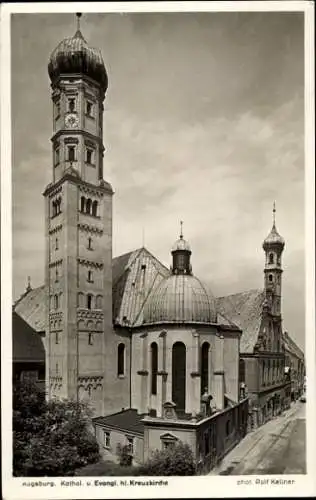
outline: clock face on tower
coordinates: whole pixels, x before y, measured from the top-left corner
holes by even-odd
[[[76,114],[71,113],[67,115],[65,119],[65,126],[68,128],[74,128],[78,127],[79,121],[79,120]]]

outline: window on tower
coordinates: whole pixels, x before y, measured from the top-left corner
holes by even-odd
[[[269,256],[269,264],[273,264],[274,262],[274,257],[273,253],[270,253]]]
[[[87,149],[86,152],[86,163],[91,164],[93,163],[93,151],[91,149]]]
[[[55,147],[54,154],[54,166],[55,166],[59,165],[60,161],[60,149],[58,146],[56,149]]]
[[[271,274],[270,273],[268,277],[269,281],[269,282],[273,282],[273,275]]]
[[[94,249],[92,247],[92,239],[90,236],[88,239],[88,244],[87,248],[90,250]]]
[[[87,296],[87,309],[92,309],[92,296],[93,295],[89,294]]]
[[[75,110],[75,98],[69,98],[68,101],[68,111],[70,112],[74,112]]]
[[[86,104],[86,115],[90,117],[92,117],[93,113],[93,104],[89,101],[87,101]]]
[[[74,162],[75,160],[75,146],[68,146],[68,161],[70,162]]]
[[[93,335],[94,334],[90,333],[88,335],[88,343],[89,345],[93,345]]]
[[[92,214],[93,216],[97,216],[98,201],[97,203],[97,201],[93,201],[92,206]]]
[[[93,273],[90,269],[88,272],[88,276],[87,281],[91,283],[93,282]]]

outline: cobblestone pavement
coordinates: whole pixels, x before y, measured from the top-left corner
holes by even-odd
[[[305,404],[300,402],[294,402],[290,409],[249,434],[225,457],[217,468],[212,470],[208,475],[230,475],[273,474],[302,474],[306,473],[306,458],[305,447],[306,443],[305,430]]]

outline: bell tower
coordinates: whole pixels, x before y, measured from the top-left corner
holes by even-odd
[[[46,188],[44,193],[46,210],[46,270],[45,279],[48,292],[46,308],[47,327],[46,376],[48,398],[55,396],[89,401],[96,413],[103,414],[105,367],[104,360],[108,335],[112,328],[112,186],[103,179],[103,104],[108,82],[107,75],[101,53],[88,45],[80,30],[80,20],[81,14],[77,14],[77,28],[74,35],[61,41],[51,55],[48,66],[51,83],[53,108],[52,165],[52,182]]]
[[[277,231],[275,221],[275,215],[276,211],[274,202],[273,209],[273,225],[269,234],[263,243],[263,248],[265,252],[264,284],[267,300],[271,307],[272,315],[281,316],[281,298],[282,272],[283,274],[282,265],[282,255],[285,244],[284,240]]]

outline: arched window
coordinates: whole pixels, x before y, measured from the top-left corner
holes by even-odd
[[[273,281],[273,275],[271,274],[269,274],[268,278],[270,283],[271,282]]]
[[[240,359],[239,362],[239,381],[244,383],[245,381],[245,363],[244,359]]]
[[[85,203],[86,201],[84,196],[82,196],[81,199],[81,206],[80,208],[81,212],[85,212]]]
[[[275,254],[271,253],[269,255],[269,264],[273,264],[274,262],[274,255]]]
[[[93,333],[89,333],[88,336],[88,343],[89,345],[93,345]]]
[[[57,309],[59,308],[59,298],[57,294],[55,294],[54,297],[54,308]]]
[[[120,376],[124,375],[125,371],[125,345],[122,343],[121,342],[118,346],[118,350],[117,367],[117,375]]]
[[[92,309],[92,296],[93,295],[89,294],[87,296],[87,309]]]
[[[86,202],[86,213],[89,214],[91,213],[92,200],[90,199],[89,198]]]
[[[89,282],[93,282],[93,273],[90,269],[88,272],[88,274],[87,281]]]
[[[186,347],[184,343],[180,342],[176,342],[172,348],[172,400],[176,405],[177,410],[185,411],[186,395]]]
[[[209,353],[210,345],[208,342],[204,342],[202,346],[201,353],[201,394],[202,394],[206,391],[210,391],[209,382]]]
[[[97,295],[96,300],[96,308],[98,309],[102,309],[102,297],[103,299],[102,295]]]
[[[158,362],[158,347],[156,342],[151,343],[151,393],[154,395],[158,394],[157,393],[157,382]]]
[[[90,236],[88,239],[88,247],[86,247],[90,250],[92,250],[92,239]]]
[[[92,214],[93,216],[97,216],[98,203],[97,201],[93,201],[92,206]]]

